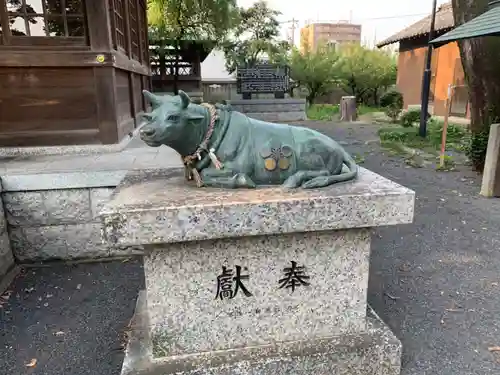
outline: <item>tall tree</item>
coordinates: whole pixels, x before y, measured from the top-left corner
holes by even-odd
[[[227,39],[223,46],[226,62],[226,68],[229,73],[233,73],[240,66],[245,66],[249,67],[253,66],[263,59],[281,50],[284,44],[283,42],[278,40],[280,22],[276,19],[281,13],[270,8],[265,0],[259,0],[247,9],[240,8],[237,25],[232,32],[231,37]]]
[[[178,94],[178,82],[180,53],[183,40],[213,41],[218,42],[225,39],[227,32],[233,27],[235,18],[237,13],[236,0],[148,0],[148,22],[150,26],[150,34],[158,41],[174,41],[175,52],[174,79],[174,94]],[[159,46],[165,48],[169,46],[163,45]]]
[[[339,85],[341,76],[341,72],[339,64],[339,54],[332,48],[325,46],[312,50],[306,47],[304,51],[300,51],[294,47],[290,53],[288,63],[290,67],[291,75],[292,80],[299,86],[306,88],[307,92],[307,101],[309,105],[314,104],[315,100],[320,96],[329,93],[335,87]]]
[[[396,83],[397,67],[395,58],[386,52],[379,50],[375,50],[356,44],[349,44],[340,47],[340,53],[341,57],[340,64],[342,72],[343,84],[344,90],[357,98],[358,101],[368,104],[367,99],[373,98],[373,104],[378,105],[378,96],[380,90],[392,85]]]
[[[485,131],[492,123],[500,121],[500,76],[498,72],[498,63],[500,60],[500,37],[483,37],[459,41],[461,59],[469,92],[469,98],[471,106],[471,132],[478,133]],[[457,26],[469,21],[488,10],[488,4],[489,0],[452,0],[455,23]]]

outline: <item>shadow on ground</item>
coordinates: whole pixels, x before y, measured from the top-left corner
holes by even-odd
[[[442,375],[500,375],[500,353],[488,349],[500,345],[500,251],[500,200],[489,200],[477,197],[481,178],[472,172],[437,172],[431,169],[409,167],[400,157],[385,155],[377,144],[376,126],[367,124],[341,124],[310,122],[308,124],[340,141],[351,153],[359,155],[364,161],[363,166],[412,189],[417,193],[415,224],[377,229],[374,233],[372,251],[369,301],[403,342],[403,375],[437,374]],[[0,310],[0,374],[82,375],[87,374],[118,375],[123,357],[121,346],[134,306],[138,290],[143,287],[143,272],[139,261],[115,262],[29,269],[13,283],[10,297]],[[24,367],[33,358],[38,360],[35,368]]]
[[[120,375],[123,358],[123,345],[128,324],[134,311],[138,290],[144,286],[142,262],[137,259],[128,262],[116,261],[96,264],[56,265],[52,267],[32,268],[25,269],[16,279],[9,290],[10,296],[0,309],[0,374],[5,375],[32,374],[55,375]],[[35,367],[26,367],[33,359],[37,360]]]

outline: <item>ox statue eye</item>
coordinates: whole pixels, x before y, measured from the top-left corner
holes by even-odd
[[[178,122],[179,120],[179,116],[177,115],[171,115],[167,116],[167,121],[174,122]]]

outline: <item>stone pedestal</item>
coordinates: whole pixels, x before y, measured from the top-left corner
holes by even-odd
[[[254,99],[228,100],[227,102],[232,106],[233,110],[243,113],[251,118],[264,121],[277,122],[290,122],[307,120],[306,109],[306,99],[288,98],[274,98],[272,99]]]
[[[500,124],[492,124],[490,128],[489,136],[485,160],[480,195],[487,197],[500,197]]]
[[[359,180],[316,190],[287,190],[277,187],[243,190],[198,189],[187,184],[182,171],[174,170],[129,174],[101,212],[104,239],[112,246],[145,246],[146,289],[139,297],[122,374],[350,374],[399,374],[401,346],[399,341],[367,305],[367,294],[371,227],[409,223],[413,220],[414,192],[361,168]]]
[[[352,122],[357,120],[357,114],[356,97],[354,96],[344,96],[341,98],[340,107],[340,121]]]

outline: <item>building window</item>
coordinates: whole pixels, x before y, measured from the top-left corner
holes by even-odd
[[[125,8],[124,1],[128,0],[111,0],[112,8],[112,15],[114,23],[114,49],[121,49],[126,50],[125,25]]]
[[[140,40],[139,35],[140,31],[139,30],[138,9],[136,0],[129,0],[129,18],[130,24],[129,31],[130,29],[131,52],[131,56],[140,62],[139,53],[140,46],[139,48]]]
[[[139,3],[138,16],[139,24],[139,28],[138,32],[141,43],[141,62],[148,64],[149,58],[149,52],[147,47],[149,43],[148,42],[148,34],[146,14],[146,10],[147,8],[145,0],[141,0]]]
[[[85,17],[82,2],[82,0],[7,0],[7,8],[9,21],[10,33],[13,37],[85,37]]]
[[[123,53],[131,58],[144,63],[149,60],[147,48],[148,44],[148,38],[146,14],[146,0],[108,0],[108,8],[110,16],[112,41],[114,49]]]

